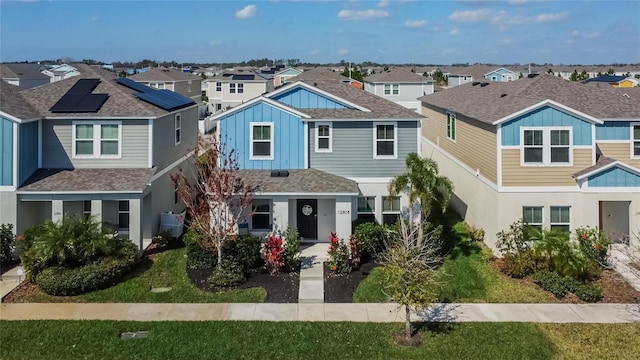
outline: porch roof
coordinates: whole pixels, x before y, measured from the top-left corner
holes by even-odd
[[[143,192],[155,171],[155,169],[141,168],[79,169],[38,169],[17,191],[34,192]]]
[[[315,169],[293,169],[288,171],[289,175],[285,177],[271,177],[272,170],[239,170],[240,174],[245,180],[249,184],[257,187],[255,192],[258,194],[279,193],[286,194],[300,194],[357,195],[359,191],[356,181]]]

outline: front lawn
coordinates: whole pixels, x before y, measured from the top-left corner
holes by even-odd
[[[543,324],[521,323],[471,323],[425,324],[421,329],[422,345],[416,348],[404,348],[393,343],[392,334],[403,326],[399,324],[336,323],[320,322],[128,322],[106,321],[2,321],[0,325],[0,356],[3,360],[24,359],[252,359],[260,358],[275,359],[553,359],[574,359],[595,358],[634,359],[640,351],[640,345],[634,337],[640,332],[640,324]],[[148,331],[148,338],[119,339],[122,332]]]
[[[247,303],[263,302],[266,296],[266,291],[260,287],[222,292],[208,292],[200,290],[191,283],[186,273],[186,247],[176,249],[170,249],[153,255],[148,258],[144,257],[141,264],[136,267],[130,275],[113,287],[76,296],[52,296],[40,291],[34,284],[24,284],[13,293],[9,294],[5,301],[10,302],[114,302],[147,303],[180,303],[191,302],[195,303],[210,302],[242,302]],[[153,288],[171,288],[169,292],[156,293],[149,291]]]

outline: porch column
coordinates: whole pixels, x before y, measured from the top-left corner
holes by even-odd
[[[143,250],[143,237],[142,214],[142,201],[139,199],[129,199],[129,237],[132,242],[138,246],[140,250]]]
[[[102,200],[91,200],[91,214],[95,221],[99,223],[102,223]]]
[[[51,207],[52,211],[51,215],[51,219],[54,223],[62,221],[64,213],[63,208],[63,200],[52,200],[51,203]]]
[[[348,196],[337,196],[336,199],[336,203],[335,207],[336,211],[335,220],[335,231],[341,238],[348,239],[352,233],[351,229],[352,225],[351,222],[352,198]]]
[[[275,230],[285,231],[289,223],[289,211],[288,196],[274,196],[272,200],[273,209],[272,212],[272,217],[274,231]]]

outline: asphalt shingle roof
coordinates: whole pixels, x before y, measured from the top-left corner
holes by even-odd
[[[573,177],[576,178],[596,170],[600,169],[617,161],[616,159],[606,157],[603,155],[599,154],[597,160],[596,159],[596,164],[579,171],[573,174]]]
[[[344,193],[357,194],[359,190],[356,182],[352,180],[325,172],[315,169],[300,169],[296,170],[289,170],[289,177],[271,177],[271,170],[239,170],[239,175],[243,177],[247,184],[257,187],[256,192],[259,193]]]
[[[384,71],[370,75],[364,78],[364,82],[375,83],[421,83],[430,82],[434,81],[429,77],[426,77],[421,74],[415,73],[411,71],[407,68],[399,68],[395,67],[385,71]]]
[[[178,69],[172,68],[158,67],[160,68],[153,68],[148,71],[130,76],[128,77],[131,79],[138,82],[143,81],[159,81],[172,82],[181,81],[196,80],[200,80],[201,78],[197,76],[190,73],[186,73]]]
[[[151,177],[154,173],[155,169],[136,168],[90,169],[77,169],[39,169],[28,179],[23,186],[18,189],[19,191],[58,192],[64,191],[85,192],[105,191],[120,192],[142,192],[149,182]]]
[[[9,78],[32,79],[50,79],[47,75],[41,73],[40,71],[41,65],[33,63],[26,63],[24,64],[0,64],[0,78]]]
[[[22,93],[25,89],[7,83],[3,81],[0,81],[0,111],[4,112],[11,115],[24,120],[27,119],[34,119],[39,117],[38,113],[23,96]]]
[[[510,82],[493,82],[486,80],[482,81],[487,86],[475,85],[468,83],[418,98],[425,104],[461,114],[467,117],[484,122],[490,123],[548,99],[564,105],[591,116],[601,119],[640,119],[640,103],[635,99],[613,91],[608,91],[588,85],[559,78],[553,75],[541,74],[532,78],[526,77]]]

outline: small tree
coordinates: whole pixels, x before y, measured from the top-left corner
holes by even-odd
[[[429,308],[438,298],[440,285],[436,277],[436,271],[442,262],[442,258],[439,254],[438,240],[431,233],[420,235],[418,229],[411,229],[405,220],[400,220],[400,236],[387,244],[387,250],[381,255],[381,261],[384,266],[383,270],[384,286],[383,292],[392,300],[396,302],[405,309],[405,319],[404,340],[410,343],[412,338],[411,317],[411,309],[418,311]],[[419,240],[419,236],[424,236]]]
[[[194,158],[194,179],[192,183],[182,169],[171,175],[171,179],[176,189],[178,198],[184,203],[191,217],[190,229],[203,234],[200,246],[205,248],[217,250],[218,264],[222,262],[222,252],[226,240],[237,233],[237,225],[242,214],[250,205],[253,191],[253,187],[245,183],[239,172],[239,166],[234,150],[227,151],[225,147],[216,140],[207,140],[203,137],[199,136]]]

